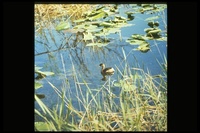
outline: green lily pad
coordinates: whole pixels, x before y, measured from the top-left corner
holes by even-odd
[[[84,29],[88,30],[89,29],[94,29],[99,28],[95,25],[87,25],[87,23],[84,27]]]
[[[103,18],[108,15],[106,14],[108,13],[101,11],[103,12],[101,12],[97,14],[95,14],[95,16],[88,17],[88,19],[92,21],[95,20],[102,18]]]
[[[35,82],[35,88],[36,90],[42,87],[44,86],[40,83],[38,82]]]
[[[155,34],[161,32],[161,30],[159,29],[154,30],[147,32],[150,34]]]
[[[103,29],[101,28],[96,28],[92,29],[87,29],[87,32],[99,32]]]
[[[149,23],[148,21],[148,26],[152,27],[150,28],[157,27],[159,26],[159,22],[157,20],[156,22],[150,21]]]
[[[167,41],[167,37],[160,37],[162,38],[158,38],[155,40],[162,41]]]
[[[136,14],[133,12],[127,12],[129,11],[125,12],[125,14]]]
[[[123,27],[133,26],[135,24],[122,23],[117,23],[117,25],[115,27],[119,28],[118,27],[120,28]]]
[[[74,33],[83,32],[86,30],[79,28],[81,29],[72,29],[64,30],[64,33],[68,33],[66,32],[70,33]]]
[[[141,40],[145,41],[145,40],[141,35],[137,34],[133,34],[131,37],[135,40]]]
[[[117,20],[121,20],[125,21],[128,20],[124,17],[117,15],[115,15],[115,17]]]
[[[139,44],[146,42],[143,40],[136,40],[130,39],[132,40],[127,39],[126,42],[130,43],[132,45],[141,45]]]
[[[100,26],[109,27],[114,27],[116,24],[106,22],[102,22],[101,24],[100,22]]]
[[[83,23],[78,25],[77,25],[72,28],[74,29],[84,29],[85,27],[85,23]]]
[[[156,29],[154,28],[146,28],[143,30],[147,33],[150,31],[152,31]]]
[[[50,129],[47,123],[43,122],[35,122],[34,125],[35,123],[35,128],[39,131],[50,131]]]
[[[136,17],[131,15],[132,14],[127,14],[127,19],[128,17],[127,21],[131,21]]]
[[[118,28],[108,28],[107,31],[109,33],[114,33],[122,31]]]
[[[146,7],[152,7],[152,4],[141,4],[141,6],[145,8]]]
[[[85,46],[95,46],[102,47],[108,45],[110,43],[90,43]]]
[[[110,34],[108,32],[104,32],[103,31],[93,34],[96,36],[105,36]]]
[[[152,16],[154,17],[150,17],[146,19],[144,20],[146,21],[151,21],[159,18],[159,16]]]
[[[148,52],[150,49],[148,44],[146,44],[138,46],[139,47],[135,50],[138,50],[144,53]]]
[[[87,41],[88,40],[92,40],[96,37],[94,36],[93,36],[91,32],[86,33],[88,34],[84,33],[83,32],[84,38],[83,40]]]
[[[69,29],[70,27],[70,23],[68,22],[62,22],[56,26],[56,29],[57,31]]]

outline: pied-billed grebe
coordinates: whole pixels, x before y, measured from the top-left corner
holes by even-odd
[[[113,75],[115,70],[111,67],[105,68],[105,64],[101,63],[102,64],[98,65],[102,67],[101,72],[102,76],[103,76],[102,80],[106,80],[106,75]]]

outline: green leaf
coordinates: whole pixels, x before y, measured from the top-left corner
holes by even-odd
[[[66,32],[73,33],[84,32],[86,30],[79,28],[81,29],[72,29],[64,30],[65,34]]]
[[[57,31],[69,29],[70,27],[70,23],[68,22],[62,22],[56,26],[56,29]]]
[[[93,34],[96,36],[105,36],[110,34],[108,32],[104,32],[103,31]]]
[[[87,32],[98,32],[102,30],[101,28],[96,28],[92,29],[87,29]]]
[[[87,33],[83,33],[84,35],[84,39],[85,41],[90,40],[92,40],[96,37],[94,36],[89,32],[86,34]]]
[[[160,37],[162,38],[158,38],[155,40],[162,41],[167,41],[167,37]]]
[[[102,22],[101,24],[100,22],[100,26],[108,27],[112,27],[116,25],[116,24],[106,22]]]
[[[151,21],[159,18],[159,16],[152,16],[154,17],[150,17],[146,19],[144,20],[146,21]]]
[[[137,34],[133,34],[131,37],[135,40],[141,40],[145,41],[145,40],[141,35]]]
[[[126,42],[130,43],[132,45],[140,45],[142,43],[146,41],[142,40],[136,40],[130,39],[132,40],[127,39]]]
[[[124,17],[117,15],[115,15],[115,18],[118,20],[122,20],[126,21],[127,19]]]
[[[45,122],[35,122],[35,128],[39,131],[50,131],[50,129],[47,123]]]
[[[95,13],[95,16],[89,17],[87,18],[92,21],[92,20],[101,19],[99,18],[104,18],[106,15],[106,13],[102,11],[103,12],[101,12],[98,14],[96,15]]]
[[[150,31],[154,30],[156,28],[146,28],[143,30],[147,33]]]
[[[117,23],[116,27],[120,27],[118,28],[124,27],[133,26],[135,24],[122,23]]]
[[[88,30],[89,29],[94,29],[99,28],[95,25],[92,25],[86,24],[84,28],[84,29]]]
[[[110,43],[90,43],[85,46],[95,46],[102,47],[108,45]]]
[[[145,44],[138,46],[139,47],[135,50],[138,50],[144,53],[148,52],[150,50],[149,45],[147,42],[146,44]]]
[[[161,32],[161,30],[159,29],[154,30],[147,32],[150,34],[155,34]]]
[[[127,21],[131,21],[136,17],[131,15],[132,14],[127,14],[127,19],[128,17]]]
[[[145,42],[141,43],[139,46],[140,48],[145,47],[150,47],[149,43]]]
[[[118,28],[109,28],[107,29],[107,33],[110,33],[108,34],[113,33],[120,32],[120,29]]]
[[[125,14],[134,14],[134,12],[127,12],[129,11],[125,12]]]
[[[44,86],[40,83],[38,82],[35,82],[35,88],[36,90],[42,87]]]

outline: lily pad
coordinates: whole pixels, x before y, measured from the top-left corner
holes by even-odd
[[[141,40],[145,41],[145,40],[141,35],[137,34],[133,34],[131,37],[135,40]]]
[[[84,32],[86,30],[79,28],[81,29],[72,29],[64,30],[65,33],[70,32],[68,33],[73,33]]]
[[[88,19],[92,21],[93,20],[95,20],[106,17],[107,15],[107,13],[103,11],[99,13],[94,16],[88,17]]]
[[[69,29],[70,27],[70,23],[68,22],[62,22],[56,26],[56,29],[57,31]]]
[[[143,30],[147,33],[150,31],[152,31],[156,29],[154,28],[146,28]]]
[[[96,28],[92,29],[87,29],[87,32],[99,32],[103,29],[101,28]]]
[[[167,37],[162,37],[155,40],[162,41],[167,41]]]
[[[154,17],[150,17],[146,19],[144,20],[146,21],[151,21],[159,18],[159,16],[152,16]]]
[[[127,19],[128,17],[127,21],[131,21],[136,17],[131,15],[132,14],[127,14]]]
[[[85,46],[95,46],[102,47],[108,45],[110,43],[90,43]]]
[[[84,33],[83,32],[84,38],[83,40],[87,41],[88,40],[93,40],[95,38],[94,34],[93,36],[91,32],[86,33],[88,34]]]
[[[100,22],[100,26],[109,27],[114,27],[116,24],[106,22],[102,22],[101,24]]]
[[[35,122],[35,128],[39,131],[50,131],[50,129],[47,123],[43,122]]]
[[[117,15],[115,15],[115,17],[117,20],[121,20],[125,21],[128,20],[124,17]]]
[[[125,14],[134,14],[134,12],[127,12],[129,11],[125,12]]]
[[[130,39],[132,40],[128,39],[125,41],[129,43],[132,45],[141,45],[139,44],[146,42],[143,40],[136,40]]]
[[[104,31],[96,33],[93,35],[98,36],[105,36],[110,34],[107,32],[102,32]]]
[[[148,44],[144,44],[144,45],[137,46],[139,47],[135,50],[138,50],[144,53],[148,52],[150,49],[149,45]]]
[[[149,23],[148,21],[148,26],[152,27],[150,28],[157,27],[159,26],[159,22],[157,20],[156,22],[150,21]]]
[[[107,32],[110,33],[114,33],[122,31],[118,28],[108,28]]]
[[[122,28],[120,27],[123,27],[133,26],[135,24],[122,23],[116,23],[118,24],[114,27]]]
[[[141,6],[145,8],[146,7],[152,7],[152,4],[141,4]]]
[[[160,29],[156,29],[151,31],[147,32],[150,34],[155,34],[161,32],[161,30]]]
[[[35,82],[35,88],[36,90],[42,87],[44,86],[40,83],[38,82]]]

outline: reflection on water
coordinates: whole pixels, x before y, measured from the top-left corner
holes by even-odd
[[[152,40],[148,41],[150,44],[151,49],[148,53],[143,53],[139,51],[134,51],[135,46],[130,44],[126,42],[126,38],[128,38],[133,34],[144,34],[144,29],[147,28],[147,23],[144,21],[149,15],[142,14],[144,15],[139,14],[138,16],[136,15],[134,20],[129,22],[135,25],[129,27],[125,27],[121,29],[122,40],[120,39],[118,34],[113,34],[108,36],[110,41],[109,44],[103,47],[94,46],[90,47],[85,45],[92,42],[83,41],[83,35],[80,33],[59,32],[52,29],[50,30],[44,30],[45,34],[43,38],[38,35],[35,39],[35,65],[42,67],[46,71],[51,71],[56,74],[47,78],[50,82],[60,90],[65,87],[70,88],[70,92],[66,92],[66,96],[71,95],[71,96],[75,95],[77,89],[82,89],[83,95],[86,93],[87,87],[80,83],[86,82],[89,87],[96,89],[104,85],[106,81],[102,81],[101,68],[98,64],[103,63],[115,69],[115,74],[110,77],[111,83],[117,81],[121,78],[118,69],[122,70],[125,68],[124,63],[127,62],[130,68],[137,67],[142,68],[145,72],[149,71],[153,75],[161,74],[163,73],[161,68],[157,62],[156,59],[162,63],[164,63],[163,55],[167,56],[166,55],[166,41],[156,41]],[[38,92],[46,95],[42,102],[46,103],[50,107],[55,106],[55,104],[59,99],[49,84],[44,80],[43,83],[43,89],[39,89]],[[119,95],[120,90],[116,87],[113,87],[111,90],[114,94]],[[76,96],[72,101],[75,107],[79,107]],[[161,29],[165,29],[162,19],[157,19],[160,23]],[[67,82],[68,86],[64,86]],[[36,103],[36,109],[38,106]],[[117,70],[116,65],[118,68]]]

